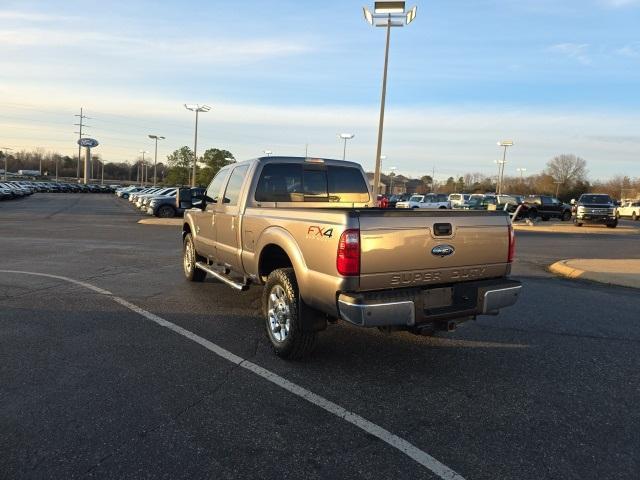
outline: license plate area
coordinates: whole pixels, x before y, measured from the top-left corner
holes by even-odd
[[[444,288],[436,288],[423,290],[422,295],[423,307],[424,311],[429,310],[450,307],[453,305],[453,287],[446,287]]]

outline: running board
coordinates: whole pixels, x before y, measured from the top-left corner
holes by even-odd
[[[249,285],[236,282],[227,277],[221,273],[214,270],[209,266],[204,263],[200,262],[196,262],[195,266],[200,269],[233,288],[240,291],[245,291],[249,289]]]

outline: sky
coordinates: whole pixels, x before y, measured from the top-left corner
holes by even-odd
[[[254,158],[267,149],[278,155],[304,155],[307,144],[310,157],[342,158],[339,133],[355,133],[347,148],[347,157],[370,170],[374,167],[384,51],[384,29],[370,27],[362,17],[362,1],[264,1],[222,2],[211,0],[153,1],[0,0],[0,148],[53,150],[70,155],[77,154],[76,116],[82,106],[89,117],[86,133],[101,143],[94,151],[108,161],[136,161],[141,150],[154,151],[148,133],[167,137],[159,146],[159,159],[183,145],[193,146],[194,114],[184,109],[184,103],[208,104],[212,111],[200,115],[198,149],[213,147],[230,150],[238,160]],[[621,175],[640,176],[640,0],[417,0],[418,16],[410,26],[392,29],[382,169],[417,177],[435,170],[438,180],[473,172],[495,175],[501,152],[496,143],[504,138],[515,141],[508,153],[505,174],[516,175],[518,167],[537,174],[553,156],[569,152],[585,158],[592,180]]]

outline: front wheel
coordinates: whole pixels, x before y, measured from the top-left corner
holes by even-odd
[[[175,217],[176,213],[176,210],[170,205],[163,205],[158,208],[156,215],[161,218],[171,218]]]
[[[183,269],[186,279],[193,282],[202,282],[206,277],[206,272],[196,267],[196,263],[198,259],[198,256],[196,251],[191,233],[187,233],[184,238],[183,245]]]
[[[606,225],[608,229],[609,228],[616,228],[618,224],[618,223],[616,220],[615,222],[609,223]]]
[[[316,332],[306,332],[302,330],[302,320],[300,316],[300,297],[296,277],[292,268],[275,269],[268,277],[262,296],[262,307],[267,336],[273,348],[276,355],[282,358],[294,360],[301,359],[310,355],[315,345]]]
[[[570,211],[567,211],[563,212],[561,219],[563,221],[568,221],[571,219],[572,215]]]

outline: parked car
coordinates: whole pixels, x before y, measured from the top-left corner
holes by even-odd
[[[151,193],[142,194],[136,195],[135,204],[136,208],[144,208],[145,206],[144,201],[153,197],[158,196],[168,195],[173,191],[175,196],[176,187],[168,187],[166,188],[159,188]]]
[[[185,209],[192,207],[192,199],[201,197],[204,193],[206,189],[199,187],[194,188],[176,189],[176,194],[169,196],[161,196],[151,197],[146,208],[146,214],[153,215],[162,218],[171,218],[184,213]]]
[[[397,203],[403,201],[407,201],[413,195],[408,193],[403,193],[401,194],[393,195],[389,198],[388,203],[388,207],[391,208],[396,208]]]
[[[616,213],[616,217],[619,219],[625,217],[631,218],[631,220],[635,221],[640,219],[640,199],[635,201],[627,201],[622,204],[622,206],[618,207]]]
[[[451,205],[446,194],[428,194],[424,195],[414,195],[407,201],[399,202],[396,204],[396,208],[403,208],[416,209],[420,208],[437,209],[446,209],[451,208]]]
[[[609,228],[616,228],[618,221],[616,214],[616,208],[612,199],[606,194],[582,194],[576,203],[576,214],[574,220],[575,225],[580,227],[585,223],[591,223],[604,224]]]
[[[450,203],[452,208],[462,208],[469,200],[471,196],[470,194],[453,193],[449,195],[448,199]]]
[[[479,315],[491,314],[516,303],[521,287],[521,283],[508,278],[514,254],[514,236],[508,217],[500,212],[463,212],[382,210],[374,208],[376,202],[360,164],[344,161],[282,157],[265,157],[251,161],[235,163],[224,167],[216,174],[203,197],[184,214],[182,268],[187,281],[201,282],[209,275],[242,292],[252,285],[262,286],[262,313],[264,327],[276,355],[285,358],[302,358],[311,352],[318,332],[327,328],[327,322],[341,319],[357,326],[407,330],[417,333],[454,330],[457,323]],[[207,295],[205,290],[199,289],[194,294]]]
[[[132,186],[116,191],[116,196],[117,196],[124,199],[128,199],[131,194],[142,190],[142,187],[135,186]]]
[[[569,221],[572,217],[572,211],[571,206],[562,202],[555,197],[542,195],[534,195],[525,197],[524,202],[529,206],[530,216],[534,218],[540,217],[543,221],[547,221],[552,218],[557,218],[563,221]]]

